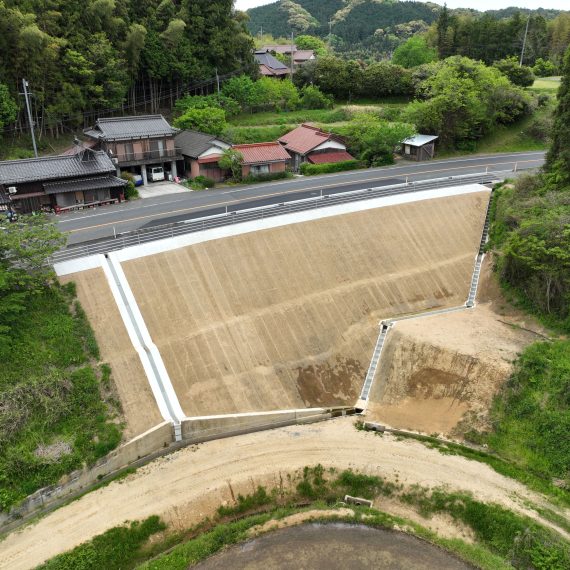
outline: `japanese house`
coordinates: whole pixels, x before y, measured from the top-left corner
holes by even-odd
[[[285,172],[290,161],[290,156],[284,148],[277,142],[269,142],[265,143],[261,143],[234,145],[232,148],[243,156],[242,169],[242,175],[243,177],[282,172]]]
[[[266,50],[258,50],[254,52],[254,56],[259,66],[260,75],[268,77],[283,78],[289,76],[291,72],[290,68],[279,60]]]
[[[183,159],[180,151],[175,144],[175,136],[179,131],[172,127],[162,115],[149,115],[98,119],[93,127],[85,130],[84,133],[88,138],[97,142],[96,148],[107,152],[116,165],[118,175],[123,171],[127,171],[135,175],[141,175],[144,186],[153,178],[151,174],[162,169],[166,178],[170,177],[174,179],[177,175],[177,161]]]
[[[218,161],[222,156],[225,150],[229,149],[230,145],[215,136],[195,131],[187,130],[182,130],[175,137],[175,141],[176,147],[180,149],[182,160],[179,164],[179,171],[189,178],[195,178],[198,176],[204,176],[212,179],[218,182],[223,180],[230,175],[219,167]]]
[[[115,165],[105,152],[83,148],[77,154],[0,162],[0,193],[8,203],[9,208],[21,213],[53,209],[57,212],[117,202],[121,200],[127,182],[117,177]]]
[[[302,163],[309,162],[314,164],[333,163],[346,161],[354,159],[347,150],[344,142],[342,138],[332,134],[324,132],[317,128],[308,124],[304,124],[288,133],[279,139],[279,141],[289,153],[292,158],[292,170],[298,171]]]

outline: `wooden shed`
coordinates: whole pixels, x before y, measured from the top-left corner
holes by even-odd
[[[433,159],[435,152],[435,143],[439,136],[429,135],[425,135],[419,134],[402,141],[402,149],[401,151],[404,158],[417,161],[424,161]]]

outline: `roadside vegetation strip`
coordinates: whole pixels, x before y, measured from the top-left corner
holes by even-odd
[[[417,485],[408,487],[376,477],[350,471],[338,472],[318,466],[305,468],[295,476],[291,490],[277,488],[270,491],[261,486],[251,495],[238,495],[233,505],[220,507],[215,517],[185,531],[167,530],[155,516],[144,521],[112,529],[69,552],[56,557],[40,567],[46,570],[87,570],[104,567],[110,570],[135,568],[146,560],[142,567],[146,570],[182,570],[214,554],[225,547],[254,537],[277,528],[280,524],[266,525],[270,521],[281,521],[285,524],[304,523],[308,520],[322,522],[340,521],[405,532],[442,547],[480,568],[494,570],[506,568],[564,570],[570,562],[570,544],[537,523],[497,505],[481,503],[466,493],[451,493],[442,488],[428,489]],[[410,507],[428,523],[432,515],[447,514],[460,526],[473,532],[476,541],[471,545],[460,539],[443,538],[417,522],[388,514],[377,509],[348,505],[353,515],[347,514],[347,507],[338,510],[346,494],[381,502],[385,499],[402,502]],[[290,517],[303,512],[308,514],[304,517]],[[148,537],[157,535],[149,544]]]
[[[93,332],[79,303],[72,285],[60,286],[47,262],[48,257],[61,246],[64,240],[53,224],[42,216],[34,216],[9,225],[2,234],[2,312],[0,322],[0,356],[2,360],[0,377],[0,511],[7,511],[16,503],[40,488],[57,483],[62,476],[85,464],[90,465],[116,447],[121,439],[120,406],[115,396],[108,366],[98,367],[99,351]]]

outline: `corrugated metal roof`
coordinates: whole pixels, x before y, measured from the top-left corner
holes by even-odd
[[[308,159],[310,163],[316,164],[333,163],[346,161],[355,160],[351,154],[346,151],[338,150],[340,151],[334,151],[323,153],[317,153],[309,155]]]
[[[235,145],[232,148],[242,154],[243,158],[243,164],[256,164],[272,162],[281,162],[290,160],[290,156],[284,148],[278,142],[270,142],[266,143],[262,143]]]
[[[310,125],[304,124],[288,133],[280,138],[279,141],[285,144],[286,149],[302,155],[306,154],[318,146],[331,139],[338,140],[338,139],[329,133],[325,133],[319,129]]]
[[[69,156],[58,156],[19,160],[4,161],[0,162],[0,184],[7,186],[26,182],[58,180],[80,176],[88,176],[97,174],[114,173],[117,169],[105,152],[86,150],[81,153]]]
[[[432,135],[424,135],[418,134],[403,141],[402,144],[405,144],[416,147],[419,147],[434,141],[440,137]]]
[[[225,142],[212,135],[190,130],[184,130],[175,135],[176,147],[181,149],[183,155],[193,158],[197,158],[201,154],[213,146],[215,146],[215,142],[223,143]]]
[[[179,131],[173,128],[162,115],[148,115],[146,116],[135,116],[112,118],[104,118],[98,119],[94,127],[84,131],[85,135],[102,140],[127,140],[140,138],[172,136]]]
[[[76,191],[83,191],[122,187],[126,186],[127,181],[114,176],[99,176],[101,177],[84,178],[58,182],[48,183],[43,185],[44,189],[47,194],[55,194]]]

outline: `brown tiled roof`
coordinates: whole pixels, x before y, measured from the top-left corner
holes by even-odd
[[[269,142],[265,143],[261,143],[234,145],[232,148],[242,154],[243,158],[243,164],[255,164],[273,162],[281,162],[290,160],[290,156],[284,148],[277,142]]]

